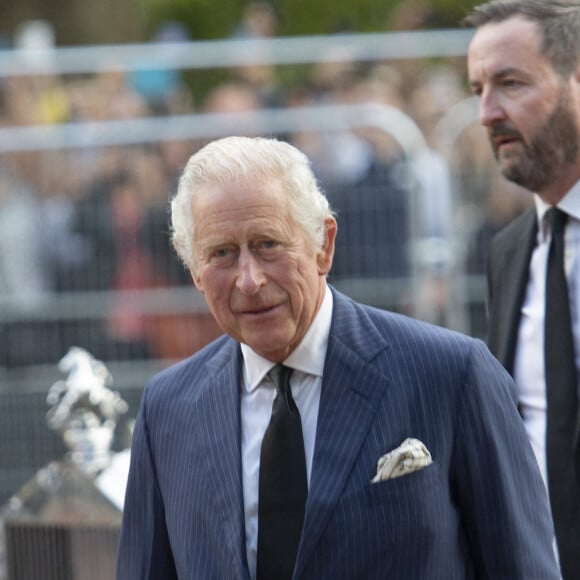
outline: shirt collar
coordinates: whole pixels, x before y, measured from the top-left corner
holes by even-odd
[[[556,206],[574,219],[580,221],[580,179],[565,196],[560,201]],[[539,231],[541,236],[545,239],[547,235],[547,232],[544,225],[544,218],[546,213],[550,208],[552,206],[545,202],[536,194],[534,194],[534,198]]]
[[[283,363],[288,366],[303,373],[322,377],[330,330],[333,304],[333,298],[330,289],[326,286],[324,298],[320,308],[306,334],[298,346]],[[246,344],[241,344],[241,348],[244,362],[243,367],[244,376],[243,387],[247,392],[251,392],[257,388],[267,374],[276,364],[266,359],[258,354]]]

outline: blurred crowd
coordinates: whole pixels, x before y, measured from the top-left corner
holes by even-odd
[[[530,201],[498,177],[486,140],[476,124],[465,123],[451,147],[441,133],[442,121],[468,96],[463,83],[464,60],[440,62],[353,62],[337,51],[336,58],[312,65],[299,81],[285,82],[280,67],[261,65],[234,68],[200,98],[195,98],[186,71],[148,70],[75,75],[46,74],[0,78],[0,128],[186,115],[192,113],[237,113],[332,104],[346,105],[372,103],[396,108],[415,122],[425,138],[425,147],[411,159],[406,158],[396,136],[374,127],[327,132],[300,129],[280,137],[291,141],[309,156],[318,177],[338,215],[339,233],[331,281],[339,284],[354,280],[388,281],[391,291],[376,305],[404,311],[441,324],[449,324],[449,280],[456,270],[478,275],[484,271],[487,239]],[[121,146],[1,153],[0,161],[0,367],[56,362],[72,343],[84,347],[98,359],[175,359],[189,354],[221,333],[207,313],[171,312],[171,293],[162,294],[155,315],[143,307],[138,298],[141,290],[190,286],[190,277],[174,255],[169,243],[168,202],[186,160],[203,143],[184,140]],[[232,38],[269,37],[277,34],[277,15],[266,2],[251,2]],[[188,39],[179,25],[163,26],[152,42],[176,42]],[[66,313],[55,312],[55,295],[69,299]],[[474,311],[475,334],[482,333],[482,312]],[[420,298],[409,298],[418,278]],[[72,295],[86,300],[70,301]]]

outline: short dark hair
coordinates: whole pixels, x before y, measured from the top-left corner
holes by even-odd
[[[548,58],[556,71],[565,78],[572,74],[580,62],[580,0],[493,0],[475,7],[471,13],[462,20],[462,25],[476,28],[492,22],[500,22],[515,16],[521,16],[537,23],[543,36],[541,50],[542,54]]]

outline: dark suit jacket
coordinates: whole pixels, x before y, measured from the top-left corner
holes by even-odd
[[[513,375],[515,354],[522,307],[529,278],[529,265],[537,234],[537,220],[535,208],[531,208],[498,233],[491,242],[488,265],[489,322],[488,331],[488,346],[509,373]]]
[[[518,335],[521,318],[521,311],[529,278],[529,270],[532,253],[536,242],[538,228],[535,208],[532,208],[511,223],[493,239],[490,250],[488,269],[489,299],[489,325],[488,344],[490,349],[509,372],[513,374]],[[580,578],[580,491],[574,492],[573,486],[570,490],[569,507],[565,518],[560,518],[555,522],[558,532],[560,553],[564,556],[563,572],[565,580]],[[580,478],[580,414],[579,412],[574,443],[577,477]],[[572,457],[570,468],[574,467]]]
[[[480,341],[387,312],[362,306],[334,291],[334,309],[323,378],[315,450],[303,533],[294,578],[317,580],[388,579],[412,580],[492,578],[545,580],[558,577],[552,551],[552,527],[543,484],[510,391],[511,379]],[[246,564],[240,449],[240,397],[241,351],[238,343],[224,336],[195,355],[161,373],[146,387],[134,434],[132,460],[119,554],[118,579],[242,580],[250,578]],[[379,457],[400,445],[408,436],[423,440],[433,456],[433,464],[413,474],[371,485]]]

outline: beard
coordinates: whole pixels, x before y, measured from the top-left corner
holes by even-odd
[[[536,130],[530,139],[529,144],[525,142],[523,136],[514,128],[502,123],[496,125],[491,128],[489,134],[494,154],[504,176],[509,180],[533,192],[540,192],[554,181],[557,176],[577,162],[579,151],[579,142],[580,128],[576,119],[570,90],[566,88],[561,91],[559,98],[552,112],[546,122]],[[521,146],[521,151],[502,155],[493,144],[493,139],[500,136],[506,136],[518,139]]]

